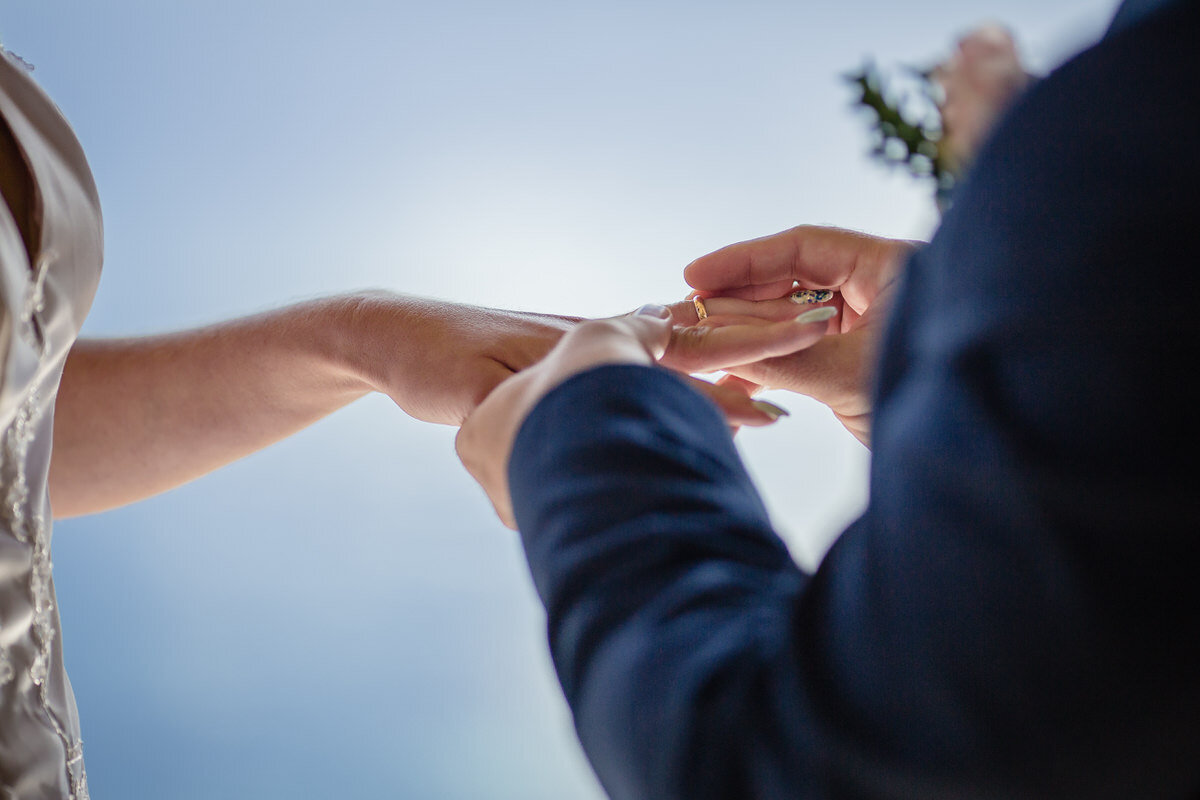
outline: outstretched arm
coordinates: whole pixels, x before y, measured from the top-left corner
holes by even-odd
[[[387,392],[412,417],[432,422],[458,424],[501,380],[542,357],[575,321],[563,318],[477,308],[379,292],[318,300],[190,331],[128,339],[80,340],[69,354],[56,406],[50,488],[55,516],[66,517],[106,510],[166,491],[288,436],[371,391]]]

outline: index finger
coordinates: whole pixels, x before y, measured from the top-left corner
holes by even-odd
[[[694,261],[685,268],[684,279],[699,292],[729,293],[742,298],[755,300],[782,296],[795,281],[806,288],[839,290],[848,304],[860,312],[869,306],[878,292],[898,276],[904,257],[915,243],[878,237],[839,228],[812,226],[799,226],[780,233],[728,246]]]

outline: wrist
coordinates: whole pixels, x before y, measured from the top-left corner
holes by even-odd
[[[389,319],[394,326],[397,317],[403,313],[403,305],[393,293],[382,290],[366,290],[321,301],[325,307],[316,324],[326,333],[319,339],[323,343],[320,355],[343,387],[348,391],[360,395],[375,391],[384,391],[388,383],[384,372],[397,358],[398,354],[393,353],[389,356],[383,352],[385,338],[379,334]]]

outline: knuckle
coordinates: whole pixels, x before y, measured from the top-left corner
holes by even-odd
[[[468,432],[467,426],[460,428],[454,439],[455,452],[459,459],[469,468],[469,464],[471,449],[470,438],[472,434]]]
[[[586,346],[596,341],[606,335],[597,321],[591,321],[582,323],[564,337],[560,344],[560,352],[568,351],[582,346]]]
[[[576,327],[569,336],[575,339],[588,341],[605,338],[617,334],[620,330],[620,325],[616,320],[608,319],[586,321]]]
[[[665,357],[673,367],[688,372],[693,371],[701,361],[703,344],[708,328],[691,327],[678,329],[672,332]]]

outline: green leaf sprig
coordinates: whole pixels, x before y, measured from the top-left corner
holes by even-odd
[[[931,70],[906,69],[907,87],[896,89],[894,75],[890,81],[873,62],[868,59],[858,71],[846,74],[843,78],[856,89],[857,96],[855,104],[873,112],[873,144],[872,155],[890,166],[905,166],[915,177],[932,179],[939,207],[944,207],[959,176],[959,169],[944,142],[942,121],[939,107],[940,89],[933,80]]]

